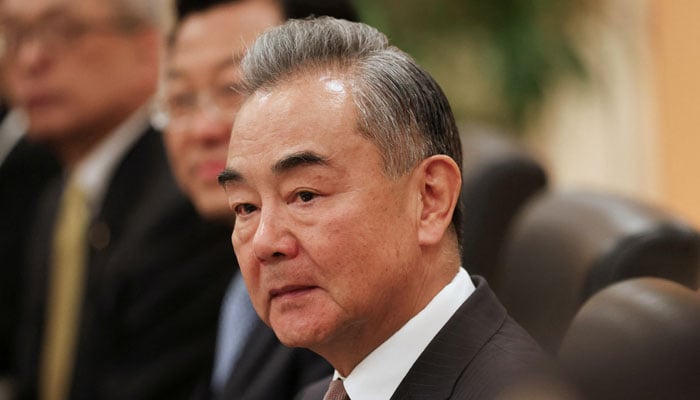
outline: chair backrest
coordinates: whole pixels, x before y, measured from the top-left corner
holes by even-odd
[[[627,278],[643,276],[656,276],[678,282],[689,287],[696,287],[700,260],[700,236],[693,227],[665,212],[637,201],[607,193],[569,192],[548,192],[530,202],[515,223],[504,252],[504,262],[496,291],[511,315],[533,335],[545,349],[555,352],[566,328],[581,305],[594,293],[611,284]]]
[[[657,278],[636,278],[618,283],[602,290],[590,298],[577,313],[562,342],[557,358],[573,383],[586,398],[603,400],[612,399],[700,399],[700,294],[674,282]]]
[[[502,244],[516,214],[533,195],[547,187],[547,178],[544,168],[535,158],[513,140],[503,135],[489,132],[473,132],[461,135],[464,157],[462,193],[460,199],[464,212],[462,223],[462,264],[470,273],[481,275],[493,286],[501,262]]]

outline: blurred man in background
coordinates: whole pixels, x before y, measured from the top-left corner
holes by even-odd
[[[170,172],[160,134],[149,126],[148,104],[156,90],[163,39],[169,22],[167,10],[159,0],[5,0],[2,4],[2,38],[5,49],[6,79],[12,104],[28,116],[27,138],[48,146],[62,164],[64,176],[49,185],[42,198],[27,253],[29,265],[17,359],[18,391],[21,399],[167,399],[188,398],[202,369],[211,363],[218,310],[229,276],[232,256],[216,245],[224,230],[204,223],[178,190]]]
[[[329,1],[319,2],[260,0],[178,1],[178,22],[169,43],[161,101],[154,119],[165,127],[165,137],[169,158],[179,186],[193,202],[200,214],[210,220],[233,225],[225,196],[217,181],[218,174],[224,169],[231,128],[243,98],[236,90],[239,78],[239,63],[247,47],[261,32],[291,16],[328,15],[356,19],[352,5],[345,1]],[[274,333],[256,316],[235,262],[226,262],[235,272],[222,306],[215,360],[212,370],[204,377],[194,397],[198,399],[292,399],[303,386],[329,373],[333,369],[323,359],[307,350],[287,348],[280,344]],[[233,254],[230,244],[230,235],[220,236],[220,243],[229,243],[228,253]]]

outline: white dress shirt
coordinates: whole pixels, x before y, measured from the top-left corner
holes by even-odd
[[[464,269],[460,268],[454,279],[436,295],[425,308],[412,318],[386,341],[373,351],[354,368],[348,377],[342,377],[336,370],[333,379],[342,379],[347,393],[351,399],[370,400],[389,400],[414,363],[432,340],[457,310],[473,292],[475,288],[468,274]]]
[[[17,144],[25,133],[27,126],[26,118],[19,110],[11,109],[0,123],[0,164],[3,163],[8,155]]]

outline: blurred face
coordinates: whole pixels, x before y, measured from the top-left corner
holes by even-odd
[[[406,293],[417,293],[416,280],[421,280],[414,263],[421,257],[416,233],[419,216],[420,194],[412,173],[397,179],[386,178],[377,147],[356,131],[356,111],[344,77],[310,75],[283,84],[270,92],[256,92],[241,108],[232,133],[226,171],[221,175],[229,204],[236,217],[232,242],[254,305],[261,318],[272,327],[281,341],[287,345],[310,348],[332,361],[334,352],[342,347],[363,355],[382,342],[411,316],[412,299],[406,299]]]
[[[124,18],[119,19],[110,2],[102,0],[4,0],[2,7],[6,41],[10,41],[10,47],[5,55],[6,79],[13,103],[28,113],[31,135],[40,140],[62,143],[68,141],[79,143],[90,140],[90,135],[106,133],[115,127],[126,116],[141,105],[153,93],[157,79],[157,42],[154,31],[127,28]]]
[[[231,89],[237,85],[239,78],[238,63],[242,57],[245,49],[264,29],[282,22],[281,11],[276,3],[263,1],[244,1],[216,7],[185,19],[179,29],[166,66],[165,104],[170,114],[170,121],[166,129],[165,140],[172,167],[181,189],[192,199],[200,214],[213,219],[229,218],[230,214],[225,196],[216,179],[225,165],[230,133],[235,115],[243,98]]]

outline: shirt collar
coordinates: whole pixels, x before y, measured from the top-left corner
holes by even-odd
[[[333,379],[343,379],[345,388],[351,399],[376,400],[388,400],[392,395],[417,359],[436,335],[475,289],[473,284],[466,270],[460,268],[453,280],[440,291],[430,302],[427,306],[412,318],[400,329],[386,341],[373,351],[354,368],[348,377],[344,378],[336,370]]]
[[[0,165],[2,163],[14,147],[20,140],[25,133],[27,126],[26,118],[23,113],[16,109],[11,109],[5,116],[0,125]]]

